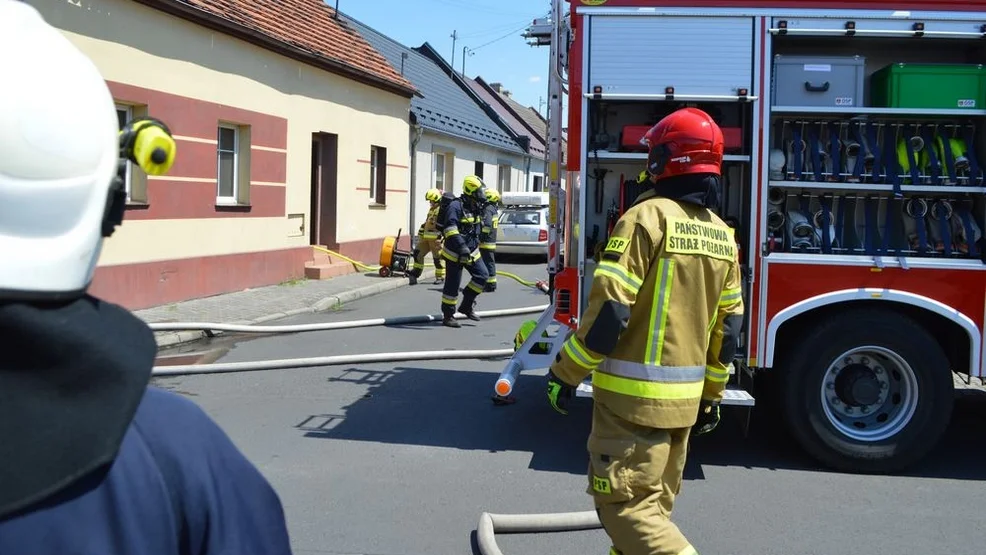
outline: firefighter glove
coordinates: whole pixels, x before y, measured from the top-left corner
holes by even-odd
[[[569,402],[573,397],[574,389],[560,379],[549,369],[547,385],[547,394],[549,402],[554,410],[564,415],[568,414],[567,406]]]
[[[696,423],[693,427],[693,434],[697,436],[706,434],[714,430],[720,422],[720,403],[716,401],[702,400],[700,404],[698,416]]]

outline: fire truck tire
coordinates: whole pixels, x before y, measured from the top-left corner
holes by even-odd
[[[841,471],[864,473],[888,473],[900,471],[921,459],[934,448],[949,423],[954,400],[953,381],[949,360],[936,340],[917,322],[896,312],[867,308],[846,311],[830,318],[806,334],[798,345],[789,350],[782,365],[785,370],[783,405],[792,435],[809,454],[825,465]]]

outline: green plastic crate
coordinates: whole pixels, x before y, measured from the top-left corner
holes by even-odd
[[[885,67],[874,73],[871,79],[871,107],[902,108],[945,109],[986,109],[986,69],[983,65],[921,64],[897,63]]]

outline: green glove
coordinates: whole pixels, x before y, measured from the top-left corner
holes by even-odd
[[[547,395],[552,408],[563,415],[568,415],[567,405],[574,395],[574,388],[570,386],[558,378],[549,369],[547,385]]]
[[[692,429],[692,433],[697,436],[706,434],[714,430],[720,422],[720,403],[716,401],[701,400],[697,421]]]

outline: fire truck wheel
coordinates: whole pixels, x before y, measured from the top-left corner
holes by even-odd
[[[793,435],[806,451],[822,463],[841,471],[870,473],[895,472],[917,462],[933,448],[944,432],[950,419],[953,403],[953,380],[949,361],[939,344],[924,328],[913,320],[895,312],[877,309],[856,309],[834,316],[809,332],[785,359],[785,412]]]

